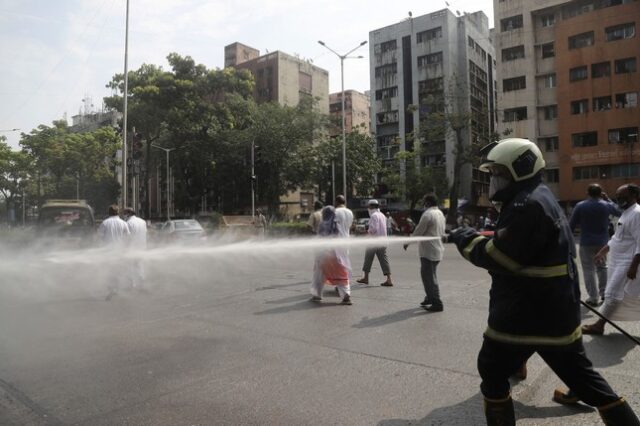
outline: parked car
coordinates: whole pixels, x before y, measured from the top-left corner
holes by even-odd
[[[361,219],[357,219],[355,227],[355,234],[366,234],[368,230],[369,220],[371,219],[367,218],[359,218]]]
[[[191,241],[201,241],[206,239],[206,233],[198,221],[191,219],[179,219],[175,220],[170,220],[163,223],[160,232],[164,241],[184,242]]]

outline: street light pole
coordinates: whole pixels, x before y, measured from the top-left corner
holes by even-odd
[[[124,73],[124,85],[123,108],[123,140],[122,163],[122,198],[123,208],[127,206],[127,132],[128,84],[128,43],[129,21],[129,0],[126,0],[126,14],[125,37]]]
[[[167,193],[166,199],[167,221],[171,220],[170,219],[170,180],[169,175],[170,169],[169,164],[170,158],[169,156],[171,151],[178,149],[176,148],[167,148],[161,147],[152,143],[151,146],[158,149],[165,151],[166,155],[166,195]]]
[[[251,200],[252,206],[251,211],[252,221],[255,221],[255,182],[256,178],[255,173],[255,140],[252,139],[251,146]]]
[[[346,155],[346,119],[345,102],[344,79],[344,60],[351,58],[363,58],[363,56],[348,56],[353,52],[367,43],[367,41],[363,41],[357,46],[346,53],[341,55],[324,43],[323,41],[319,40],[318,43],[336,55],[340,59],[341,71],[341,104],[342,112],[341,110],[342,122],[342,150],[343,172],[343,194],[346,200],[348,196],[347,192]]]

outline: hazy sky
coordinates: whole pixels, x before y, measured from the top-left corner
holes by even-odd
[[[187,55],[210,68],[223,67],[224,45],[239,41],[265,52],[279,50],[313,60],[314,64],[330,71],[330,91],[340,90],[340,70],[338,58],[316,43],[321,40],[342,54],[367,39],[369,31],[403,20],[412,12],[414,17],[445,8],[445,0],[316,0],[130,0],[129,69],[136,69],[143,63],[154,63],[168,68],[165,57],[171,52]],[[40,124],[49,124],[67,113],[69,121],[80,110],[85,94],[92,98],[95,109],[101,109],[102,97],[110,93],[104,86],[114,74],[123,72],[125,9],[127,0],[0,0],[0,57],[4,60],[0,70],[0,129],[12,146],[16,147],[21,132],[5,132],[16,127],[27,133]],[[357,51],[366,58],[345,61],[345,89],[369,90],[368,45]],[[485,11],[493,27],[492,0],[447,0],[452,11]]]

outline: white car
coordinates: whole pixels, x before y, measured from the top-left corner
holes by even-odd
[[[206,239],[206,233],[200,224],[200,223],[193,219],[180,219],[176,220],[169,220],[162,225],[161,232],[164,240],[171,241],[198,241]]]
[[[358,234],[366,234],[368,230],[369,220],[371,219],[367,218],[361,218],[356,220],[355,233]]]

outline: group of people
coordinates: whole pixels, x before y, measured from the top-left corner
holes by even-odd
[[[147,225],[146,221],[138,217],[134,209],[130,207],[126,207],[123,212],[121,219],[118,205],[111,205],[108,209],[108,217],[100,225],[98,229],[98,236],[103,246],[110,246],[129,247],[135,249],[145,249],[147,246]],[[130,266],[132,272],[127,276],[131,276],[130,287],[140,289],[144,278],[144,272],[142,264],[139,260],[133,260]],[[109,290],[106,300],[111,300],[117,293],[119,284],[116,280],[110,284]]]
[[[440,295],[436,269],[443,256],[444,249],[443,238],[445,234],[445,218],[438,206],[438,199],[433,195],[429,194],[424,197],[425,210],[411,236],[421,236],[438,237],[436,238],[419,242],[419,255],[421,263],[421,276],[426,296],[420,304],[425,310],[433,312],[443,312],[443,305]],[[352,273],[348,250],[345,246],[332,249],[324,249],[316,255],[311,286],[312,301],[321,303],[324,284],[334,285],[342,300],[341,304],[352,305],[350,284]],[[321,237],[331,237],[348,238],[353,224],[353,212],[345,206],[345,197],[339,194],[335,201],[335,206],[324,206],[319,202],[315,202],[315,212],[310,215],[308,223],[310,230]],[[386,243],[382,242],[366,248],[362,270],[364,275],[355,282],[369,286],[370,274],[374,259],[378,258],[383,274],[387,279],[379,285],[392,288],[393,284]],[[384,237],[391,234],[394,225],[387,216],[380,211],[379,201],[373,199],[368,202],[369,222],[367,233],[372,237]],[[403,249],[409,248],[407,243]]]

